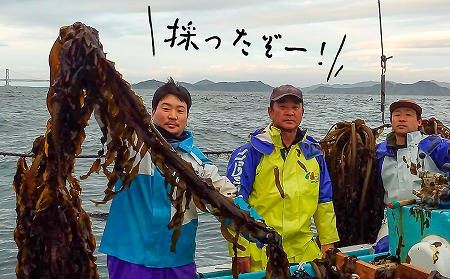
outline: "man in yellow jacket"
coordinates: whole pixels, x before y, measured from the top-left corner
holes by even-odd
[[[303,130],[299,127],[304,112],[302,91],[290,85],[284,85],[274,89],[270,97],[270,105],[267,110],[272,123],[263,129],[258,130],[251,134],[248,142],[234,151],[228,163],[227,177],[238,187],[238,196],[234,202],[238,204],[240,198],[243,205],[247,203],[257,211],[265,221],[267,225],[273,227],[282,237],[283,247],[291,263],[307,262],[322,257],[326,250],[334,247],[334,242],[339,241],[332,199],[332,185],[323,155],[318,143]],[[260,270],[265,268],[267,263],[265,248],[259,248],[256,244],[240,239],[240,243],[246,247],[246,251],[238,251],[238,258],[237,265],[241,273]],[[313,217],[321,247],[316,242],[311,227]]]

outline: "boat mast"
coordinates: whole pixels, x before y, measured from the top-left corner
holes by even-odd
[[[385,80],[386,64],[387,60],[393,57],[393,56],[386,57],[384,54],[383,39],[382,31],[381,10],[380,0],[378,0],[379,23],[379,24],[381,43],[381,84],[380,82],[381,90],[381,107],[382,119],[382,123],[385,124],[384,116],[385,108]]]

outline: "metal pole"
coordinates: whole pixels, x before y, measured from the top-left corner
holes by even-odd
[[[9,69],[6,69],[6,73],[5,86],[8,86],[10,81],[9,74]]]
[[[381,102],[382,123],[385,124],[385,118],[384,120],[385,112],[385,80],[386,64],[387,60],[393,57],[394,56],[386,57],[384,54],[383,38],[382,31],[381,9],[381,7],[380,0],[378,0],[379,23],[380,34],[381,44],[381,80],[380,84]]]

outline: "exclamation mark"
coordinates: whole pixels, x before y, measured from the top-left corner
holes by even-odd
[[[320,55],[323,56],[324,49],[326,44],[326,42],[322,42]],[[321,65],[324,63],[320,62],[317,64]]]

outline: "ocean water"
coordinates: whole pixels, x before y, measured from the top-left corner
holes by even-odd
[[[191,92],[193,101],[187,128],[194,132],[196,144],[204,151],[225,151],[232,150],[245,142],[249,133],[268,124],[267,108],[270,92],[245,93],[241,92]],[[44,133],[49,114],[46,107],[47,88],[25,87],[12,87],[0,87],[0,152],[8,152],[25,153],[30,151],[34,139]],[[305,93],[305,112],[301,127],[308,129],[308,133],[319,140],[324,137],[328,130],[337,122],[363,119],[370,128],[381,126],[380,100],[379,95],[343,95],[321,94],[312,95]],[[13,236],[16,218],[15,205],[15,193],[11,187],[16,168],[17,156],[0,156],[0,279],[15,278],[15,272],[17,249]],[[200,223],[197,238],[196,263],[200,267],[230,262],[225,241],[221,235],[219,225],[215,218],[208,214],[201,213],[199,217]],[[82,191],[83,206],[88,213],[108,213],[110,203],[96,207],[88,200],[102,200],[106,182],[105,176],[93,174],[90,178],[82,182]],[[449,126],[449,109],[450,97],[426,96],[413,97],[423,106],[425,118],[435,117]],[[87,137],[83,145],[83,154],[96,154],[100,147],[100,132],[96,123],[93,119],[86,131]],[[100,243],[105,222],[102,218],[92,217],[92,228],[98,244]],[[94,159],[77,159],[75,175],[79,176],[86,173]],[[96,253],[101,278],[107,278],[106,255]],[[225,174],[227,161],[225,157],[210,156],[214,163],[218,165],[221,174]],[[146,105],[151,104],[152,90],[136,90],[137,95],[142,96]],[[397,99],[409,97],[407,96],[390,96],[388,91],[387,104]],[[387,131],[380,137],[380,141],[386,135]],[[390,117],[386,114],[387,122]]]

